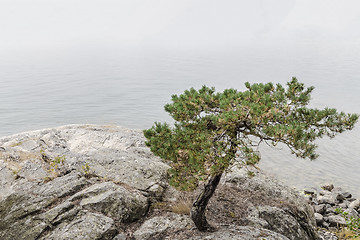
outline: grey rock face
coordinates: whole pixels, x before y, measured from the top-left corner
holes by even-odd
[[[68,222],[63,222],[50,232],[52,233],[40,238],[46,240],[65,240],[69,239],[78,240],[87,240],[100,239],[109,240],[113,239],[117,232],[112,219],[100,214],[90,212],[86,211],[82,211],[77,214],[75,218]]]
[[[117,221],[122,222],[131,222],[139,219],[145,215],[147,211],[148,207],[147,198],[142,195],[139,191],[134,190],[130,191],[121,186],[117,185],[112,182],[105,182],[101,183],[95,184],[72,196],[69,200],[73,202],[79,200],[79,205],[83,208],[92,211],[100,212],[105,215]]]
[[[316,223],[319,227],[320,226],[323,224],[324,220],[324,219],[323,215],[322,215],[318,213],[313,214],[315,215]]]
[[[335,205],[337,198],[336,200],[336,196],[332,195],[329,194],[329,195],[318,196],[317,201],[321,204],[326,204]]]
[[[167,186],[167,165],[160,159],[154,156],[145,145],[142,132],[114,126],[80,125],[70,125],[57,128],[28,132],[6,137],[0,139],[0,240],[65,239],[127,239],[130,235],[136,239],[153,239],[164,236],[171,236],[167,239],[183,239],[175,233],[191,231],[190,239],[302,239],[319,239],[314,229],[315,219],[312,209],[302,197],[284,185],[258,171],[252,179],[244,169],[231,171],[223,177],[222,184],[228,184],[253,192],[261,192],[273,201],[279,202],[276,206],[264,205],[251,208],[247,216],[248,222],[253,226],[220,226],[216,233],[201,233],[195,230],[189,216],[170,213],[148,219],[143,223],[136,222],[136,228],[127,232],[122,228],[144,217],[148,212],[150,203],[155,199],[169,201],[177,196],[179,192]]]
[[[225,231],[221,229],[216,232],[212,233],[208,233],[203,236],[198,236],[190,238],[188,239],[193,240],[216,240],[220,239],[237,240],[264,240],[262,239],[271,240],[288,240],[289,238],[278,233],[267,230],[268,229],[255,228],[247,226],[234,226],[227,228]]]
[[[122,233],[121,233],[117,235],[111,240],[127,240],[128,239],[126,234]]]
[[[356,200],[352,202],[349,204],[349,208],[355,209],[356,210],[360,210],[360,199],[356,199]]]
[[[242,189],[247,189],[253,192],[260,192],[272,199],[276,199],[278,203],[277,206],[270,206],[256,207],[256,209],[250,212],[248,219],[253,226],[262,227],[281,234],[290,239],[309,240],[320,239],[316,231],[316,221],[314,216],[314,212],[311,206],[306,202],[305,198],[302,197],[293,190],[256,169],[251,169],[251,171],[255,172],[255,177],[249,177],[246,169],[233,168],[223,179],[223,182],[227,184],[233,184]]]
[[[317,213],[321,214],[325,213],[325,212],[327,208],[326,209],[326,204],[318,204],[320,205],[315,205],[314,207],[314,211]]]
[[[141,131],[112,126],[76,125],[60,127],[18,134],[0,139],[0,239],[27,239],[112,239],[120,232],[116,227],[117,223],[134,221],[144,216],[148,210],[149,197],[160,198],[166,186],[166,177],[168,166],[159,159],[151,154],[144,144],[144,138]]]
[[[178,231],[193,228],[194,224],[193,223],[188,216],[184,215],[180,215],[169,213],[165,216],[161,216],[152,218],[144,222],[138,230],[134,233],[133,237],[137,240],[155,239],[159,238],[165,232],[169,230],[174,231]]]
[[[44,177],[53,175],[57,176],[63,174],[62,169],[66,172],[73,171],[84,172],[84,167],[88,166],[88,173],[110,181],[126,184],[137,189],[145,191],[155,191],[154,194],[163,194],[161,189],[166,183],[166,170],[169,167],[158,158],[152,155],[150,151],[144,144],[144,138],[141,131],[112,126],[82,125],[70,125],[52,129],[48,129],[24,133],[11,136],[0,139],[0,146],[5,150],[0,153],[1,161],[0,169],[7,175],[12,174],[28,181],[43,181]],[[8,179],[0,178],[2,185],[10,184]],[[61,157],[64,157],[64,161],[60,163],[55,162]]]
[[[59,218],[62,213],[74,208],[74,204],[61,204],[63,200],[68,196],[75,193],[87,185],[86,180],[78,174],[74,173],[55,179],[54,181],[39,185],[32,185],[31,188],[20,188],[22,187],[29,187],[28,183],[22,186],[21,183],[13,188],[18,190],[4,198],[0,203],[0,239],[34,239],[42,234],[52,221],[56,221],[56,218]]]
[[[233,240],[252,240],[256,239],[279,240],[288,240],[288,238],[280,234],[261,228],[256,228],[249,226],[230,226],[218,228],[216,232],[206,232],[202,233],[198,231],[189,235],[181,235],[179,234],[167,235],[168,231],[182,233],[194,228],[194,225],[191,220],[186,216],[169,213],[164,216],[155,217],[145,221],[141,227],[134,233],[133,237],[137,240],[163,239],[180,240],[186,239],[193,240],[203,240],[207,239],[212,240],[224,239]]]
[[[344,226],[346,223],[345,219],[342,217],[338,215],[330,215],[332,216],[328,216],[327,219],[330,224],[330,226],[336,227],[340,226]]]
[[[287,212],[281,209],[276,207],[265,206],[263,207],[258,207],[257,210],[259,219],[265,220],[266,224],[261,227],[263,227],[282,234],[286,236],[290,239],[306,239],[308,236],[307,232],[305,231],[297,220],[297,219],[292,216]],[[258,226],[255,223],[254,226]]]
[[[338,240],[338,238],[335,233],[329,232],[322,229],[320,231],[319,229],[319,234],[322,240]]]

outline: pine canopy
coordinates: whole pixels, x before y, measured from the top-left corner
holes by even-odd
[[[327,108],[321,110],[308,107],[314,87],[306,87],[294,77],[285,88],[281,84],[263,83],[255,84],[245,83],[246,90],[241,92],[234,89],[227,89],[222,92],[215,92],[215,89],[204,86],[198,90],[192,88],[179,95],[172,95],[172,103],[165,105],[165,109],[175,121],[174,126],[157,122],[149,130],[144,130],[144,134],[147,139],[146,143],[154,154],[168,161],[171,167],[169,171],[170,177],[170,184],[182,190],[193,190],[197,185],[199,181],[205,181],[207,177],[222,173],[234,163],[252,165],[257,163],[260,159],[260,155],[257,150],[260,143],[264,142],[275,147],[279,143],[285,144],[297,157],[313,159],[317,159],[315,139],[326,135],[332,138],[337,133],[352,129],[358,119],[358,115],[339,112],[335,109]]]

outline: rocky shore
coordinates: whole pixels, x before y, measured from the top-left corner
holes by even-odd
[[[0,138],[0,240],[63,239],[103,239],[107,240],[134,239],[250,239],[289,239],[300,240],[333,239],[330,233],[324,230],[318,231],[318,226],[331,228],[336,223],[343,223],[332,210],[339,205],[344,209],[351,209],[355,212],[359,211],[358,200],[354,200],[346,193],[335,189],[317,194],[309,193],[308,199],[254,167],[255,176],[249,176],[247,170],[234,168],[224,175],[220,184],[209,204],[207,214],[209,222],[217,228],[216,232],[200,232],[195,228],[188,215],[195,194],[179,192],[167,184],[167,173],[168,165],[162,160],[154,156],[144,144],[144,138],[141,131],[114,126],[84,125],[70,125],[61,127],[22,133],[7,137]]]
[[[336,187],[332,184],[327,184],[320,187],[323,189],[321,192],[317,193],[311,190],[305,190],[304,192],[308,197],[308,201],[312,206],[314,210],[314,214],[316,221],[317,226],[322,229],[327,229],[333,232],[339,231],[341,228],[346,226],[348,221],[352,218],[355,219],[360,219],[360,199],[353,198],[352,194],[346,191],[339,187]],[[326,234],[327,239],[337,239],[334,234],[330,234],[328,231]],[[323,234],[326,231],[322,230]]]

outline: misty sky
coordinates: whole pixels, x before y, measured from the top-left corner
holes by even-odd
[[[250,1],[240,0],[71,0],[0,0],[0,50],[24,47],[49,46],[67,46],[87,44],[115,44],[121,46],[130,46],[157,45],[166,46],[239,45],[244,43],[256,41],[263,42],[283,42],[295,39],[300,40],[322,39],[326,41],[334,41],[360,43],[360,1],[356,0],[254,0]]]

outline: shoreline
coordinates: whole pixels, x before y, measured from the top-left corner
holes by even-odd
[[[266,166],[259,167],[268,174],[278,179],[288,186],[293,188],[301,194],[304,190],[308,190],[316,192],[321,192],[322,190],[321,186],[328,184],[333,184],[337,186],[340,186],[345,189],[360,189],[360,188],[350,184],[339,184],[338,182],[326,181],[319,180],[316,184],[291,184],[287,183],[289,179],[287,177],[283,177],[279,174],[274,172],[270,169],[266,168]],[[127,129],[140,132],[142,133],[142,129],[124,127],[120,125],[112,124],[80,124],[74,123],[76,124],[69,124],[53,127],[49,127],[32,130],[25,131],[12,134],[0,137],[0,143],[6,139],[10,139],[15,138],[22,135],[27,135],[29,134],[45,132],[54,129],[60,129],[58,130],[74,127],[97,127],[112,128]],[[352,191],[352,195],[355,197],[360,198],[360,191],[356,192],[357,191]],[[297,159],[297,161],[302,161],[302,159]],[[263,161],[260,161],[259,165],[261,165]],[[315,161],[320,161],[319,159]],[[1,147],[0,150],[1,153]],[[291,155],[288,156],[291,157]]]
[[[78,232],[69,228],[75,226],[86,236],[87,224],[95,226],[94,231],[102,236],[111,236],[110,240],[117,234],[130,237],[121,239],[150,239],[155,236],[176,236],[180,231],[184,236],[197,236],[189,239],[200,239],[205,236],[218,236],[211,233],[199,233],[191,222],[187,212],[175,213],[172,207],[181,204],[183,209],[190,209],[194,196],[190,197],[190,203],[186,202],[183,193],[175,190],[167,183],[167,170],[169,166],[162,160],[152,154],[144,142],[144,137],[141,130],[130,129],[114,125],[73,124],[64,126],[20,133],[0,139],[0,184],[1,188],[0,203],[0,219],[7,219],[0,227],[0,238],[10,240],[19,234],[29,239],[29,228],[37,239],[60,239],[65,232],[76,236]],[[251,169],[256,175],[250,177],[246,169],[233,167],[222,178],[221,185],[210,202],[207,214],[210,220],[222,232],[235,240],[238,232],[249,238],[252,233],[266,231],[274,239],[315,240],[322,230],[316,229],[316,215],[323,211],[328,215],[322,215],[323,219],[335,216],[334,209],[336,204],[355,205],[349,199],[351,194],[344,191],[330,191],[319,194],[307,190],[308,197],[301,196],[298,191],[257,168]],[[317,222],[319,226],[328,227],[322,223]],[[51,227],[47,226],[50,219]],[[114,207],[108,208],[109,204]],[[82,223],[86,225],[76,225]],[[322,238],[328,240],[332,238]]]

